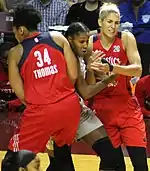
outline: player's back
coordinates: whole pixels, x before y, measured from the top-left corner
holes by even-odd
[[[21,43],[23,47],[23,54],[19,64],[21,76],[22,76],[24,84],[25,99],[27,103],[34,104],[51,104],[59,101],[74,93],[75,91],[74,86],[71,81],[67,73],[67,67],[64,55],[63,54],[63,48],[62,48],[55,43],[48,32],[46,33],[38,33],[32,37],[30,37],[26,39]]]

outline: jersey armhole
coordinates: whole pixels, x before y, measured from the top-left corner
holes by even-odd
[[[63,55],[64,53],[64,52],[63,48],[58,45],[53,39],[50,33],[51,32],[46,32],[44,36],[49,38],[50,45],[51,45],[61,52]],[[48,42],[48,44],[49,44],[49,43]]]

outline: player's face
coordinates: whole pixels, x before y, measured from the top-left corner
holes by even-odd
[[[78,35],[74,36],[74,37],[69,39],[69,43],[70,43],[73,50],[76,56],[81,57],[82,57],[86,54],[88,46],[89,35],[90,37],[89,33],[81,33]]]
[[[120,22],[120,17],[118,13],[113,13],[115,12],[108,14],[103,20],[99,22],[99,23],[101,27],[101,32],[106,36],[111,39],[113,39],[116,35],[117,34]]]
[[[41,171],[40,168],[40,160],[38,156],[36,156],[35,159],[30,162],[27,166],[27,171]]]

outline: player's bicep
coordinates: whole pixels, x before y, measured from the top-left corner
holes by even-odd
[[[75,82],[78,76],[78,75],[77,60],[67,40],[65,41],[64,42],[64,56],[67,64],[67,68],[68,74],[72,81]]]
[[[23,82],[21,77],[19,73],[19,70],[17,62],[15,57],[17,54],[14,50],[10,50],[8,54],[8,69],[9,81],[12,88],[15,92],[19,99],[20,98],[22,100],[24,100],[24,95]]]
[[[76,82],[76,87],[80,95],[84,98],[87,94],[87,84],[82,74],[83,73],[80,73]]]
[[[128,58],[130,64],[135,64],[141,66],[141,60],[137,47],[136,41],[134,35],[130,33],[127,33],[126,38],[127,43],[126,44],[126,51]]]

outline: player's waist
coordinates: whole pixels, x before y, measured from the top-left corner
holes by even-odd
[[[115,92],[117,93],[113,92],[112,93],[110,92],[111,93],[105,92],[100,93],[95,96],[94,96],[93,100],[97,101],[107,99],[112,99],[110,100],[115,99],[129,99],[131,96],[131,94],[127,91],[123,92]]]
[[[32,105],[46,105],[59,103],[59,102],[64,100],[68,98],[70,99],[74,97],[75,96],[77,96],[75,92],[75,91],[76,90],[72,91],[74,90],[70,91],[64,93],[60,93],[56,95],[50,96],[52,95],[48,96],[45,95],[41,96],[43,95],[39,96],[35,96],[33,95],[35,94],[31,94],[34,96],[27,97],[26,96],[26,100],[27,104]]]

